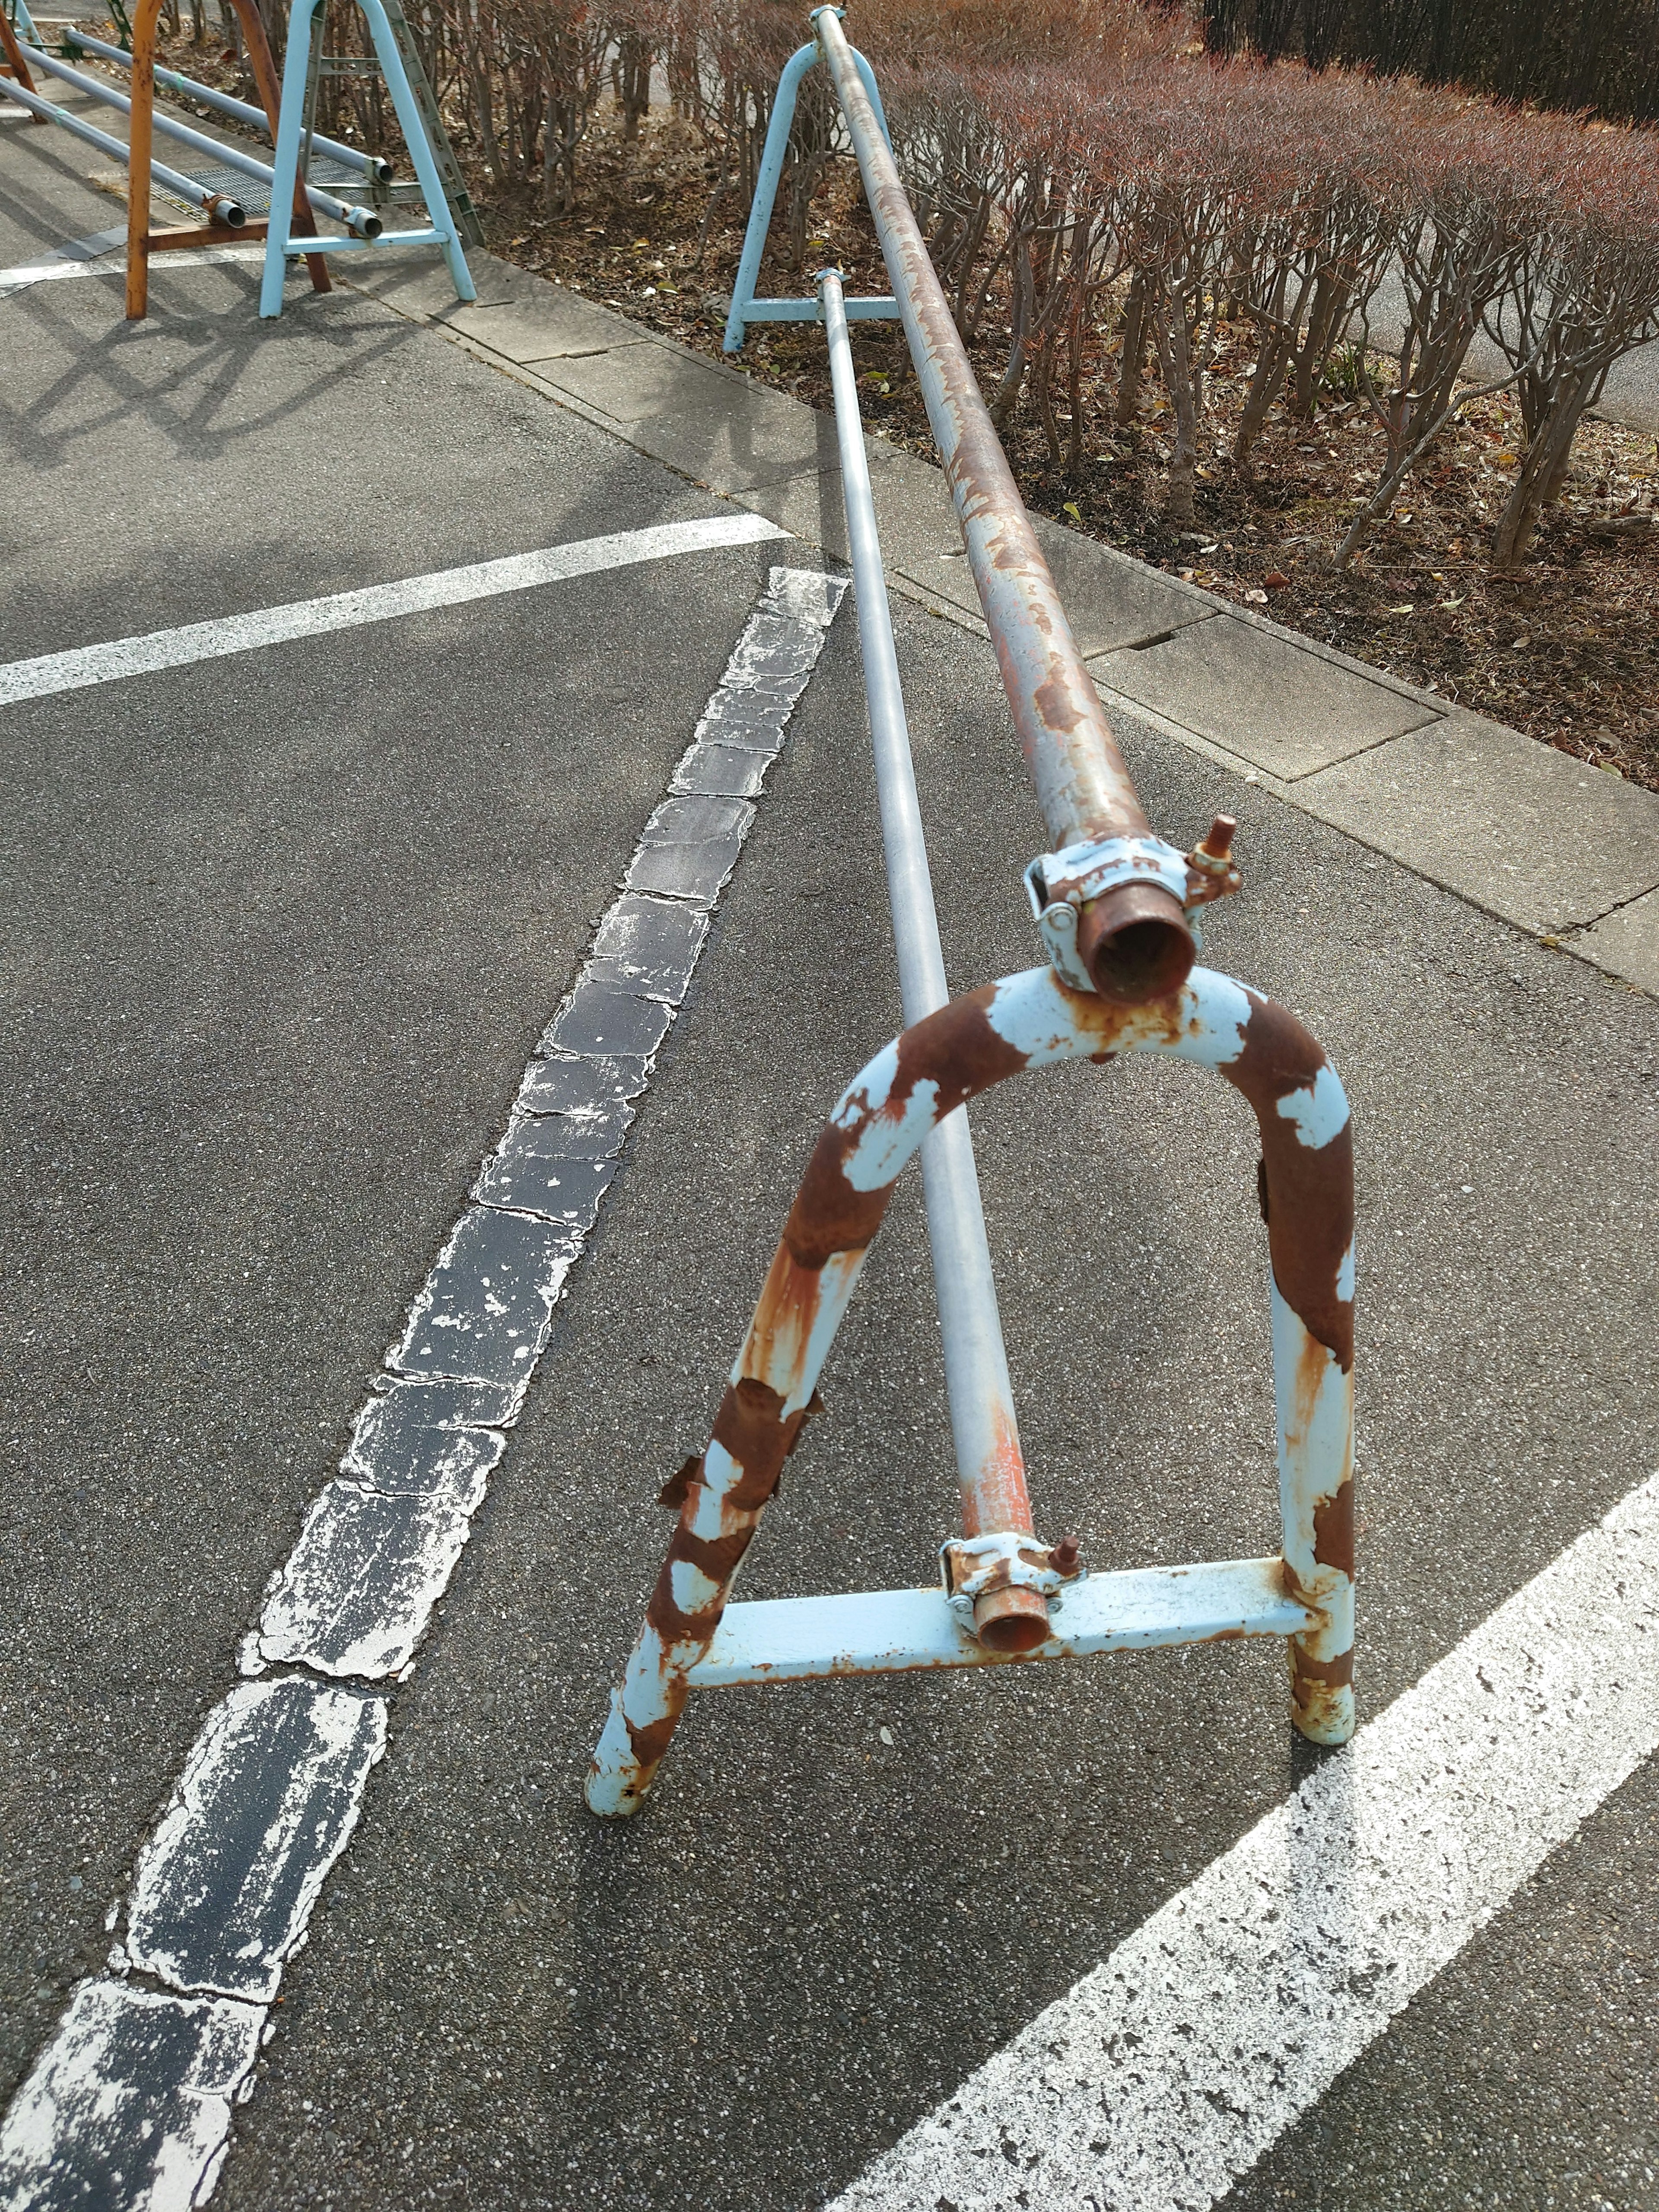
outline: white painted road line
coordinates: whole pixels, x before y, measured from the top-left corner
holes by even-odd
[[[740,753],[744,789],[758,793],[848,586],[842,579],[775,567],[593,944],[523,1079],[507,1130],[414,1305],[379,1390],[359,1412],[339,1475],[320,1492],[243,1649],[244,1681],[209,1715],[164,1819],[140,1854],[109,1976],[85,1982],[0,2128],[0,2206],[6,2212],[186,2212],[206,2203],[228,2150],[234,2103],[247,2096],[268,2012],[330,1870],[350,1838],[368,1775],[386,1744],[386,1685],[407,1674],[524,1401],[565,1282],[592,1226],[657,1054],[688,988],[715,903],[757,813],[749,799],[722,796]]]
[[[377,586],[0,665],[0,706],[294,641],[672,556],[786,538],[788,532],[757,515],[734,514],[637,529]]]
[[[1503,1606],[1225,1855],[1173,1899],[836,2199],[831,2212],[987,2212],[1019,2203],[1053,2212],[1205,2212],[1305,2112],[1618,1786],[1659,1747],[1659,1475],[1654,1476]]]
[[[0,270],[0,299],[40,283],[86,276],[114,276],[125,273],[125,258],[118,262],[103,259],[117,246],[125,245],[125,228],[70,242],[34,262]],[[263,262],[265,250],[262,243],[218,247],[190,248],[180,261],[169,253],[152,267],[152,273],[172,266],[199,266],[204,264]]]

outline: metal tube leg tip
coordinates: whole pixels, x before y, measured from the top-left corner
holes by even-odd
[[[623,1709],[621,1692],[613,1691],[609,1715],[594,1753],[582,1793],[589,1810],[601,1818],[623,1818],[635,1813],[644,1802],[656,1769],[644,1770],[636,1753]]]
[[[1352,1684],[1352,1650],[1333,1660],[1313,1660],[1293,1638],[1288,1646],[1291,1689],[1291,1717],[1294,1727],[1309,1741],[1328,1747],[1347,1743],[1355,1731],[1355,1705]]]

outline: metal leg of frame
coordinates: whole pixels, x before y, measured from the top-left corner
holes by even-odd
[[[368,18],[382,69],[426,203],[432,226],[443,233],[442,251],[458,297],[465,302],[475,301],[477,294],[466,263],[453,211],[450,207],[430,148],[424,125],[382,0],[359,0]]]
[[[273,164],[272,207],[260,293],[259,314],[263,319],[280,317],[286,265],[293,240],[289,212],[298,177],[312,53],[322,0],[295,0],[290,15]],[[369,26],[372,40],[428,206],[430,230],[387,238],[386,243],[430,242],[441,245],[459,298],[470,302],[477,297],[455,222],[426,137],[424,125],[381,0],[359,0]],[[343,250],[337,241],[330,241],[326,250]]]
[[[290,213],[299,178],[301,127],[313,42],[318,34],[315,19],[322,0],[294,0],[289,13],[274,154],[270,216],[258,310],[261,319],[274,319],[281,314],[291,228]]]
[[[816,40],[797,50],[782,70],[775,96],[723,340],[723,352],[738,352],[744,343],[747,312],[755,300],[757,283],[774,211],[801,82],[820,55]],[[874,73],[866,57],[852,48],[853,58],[884,137],[890,138]],[[896,307],[882,301],[883,312],[896,315]]]
[[[1227,977],[1198,968],[1170,1000],[1132,1008],[1069,987],[1041,968],[965,995],[906,1031],[865,1068],[840,1098],[802,1181],[705,1450],[663,1492],[680,1518],[598,1746],[585,1790],[590,1808],[601,1815],[630,1814],[644,1802],[700,1670],[707,1670],[740,1564],[809,1413],[817,1381],[901,1171],[953,1109],[994,1083],[1067,1060],[1146,1050],[1211,1065],[1243,1094],[1257,1118],[1267,1206],[1286,1551],[1279,1561],[1231,1563],[1218,1571],[1271,1578],[1270,1602],[1220,1626],[1209,1605],[1182,1611],[1154,1640],[1176,1644],[1224,1634],[1290,1632],[1296,1725],[1316,1741],[1341,1742],[1352,1730],[1352,1151],[1347,1100],[1321,1047],[1290,1013]],[[844,1650],[793,1665],[776,1629],[769,1649],[751,1650],[738,1679],[883,1667],[873,1636],[927,1593],[882,1593],[854,1601],[872,1624],[864,1654]],[[928,1664],[1018,1663],[1019,1652],[995,1654],[965,1632],[953,1644],[931,1638]],[[811,1600],[737,1609],[769,1615],[812,1610]],[[1066,1599],[1055,1637],[1024,1658],[1062,1656]],[[1034,1547],[1031,1563],[1052,1575],[1060,1560]],[[1182,1570],[1198,1585],[1214,1569]]]
[[[1348,1741],[1356,1725],[1352,1680],[1354,1632],[1354,1495],[1352,1476],[1353,1374],[1306,1327],[1273,1284],[1270,1285],[1273,1366],[1279,1437],[1278,1459],[1286,1591],[1321,1615],[1321,1624],[1289,1639],[1292,1723],[1308,1739],[1328,1746]],[[1353,1261],[1351,1244],[1343,1263],[1347,1294],[1352,1297]]]

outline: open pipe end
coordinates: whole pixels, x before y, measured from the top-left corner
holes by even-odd
[[[1040,1591],[1016,1585],[989,1592],[975,1603],[974,1632],[978,1641],[990,1650],[1000,1652],[1030,1651],[1048,1640],[1050,1632],[1047,1604]]]
[[[246,210],[240,203],[228,196],[219,194],[209,203],[208,210],[211,224],[235,230],[246,227],[247,217]]]
[[[1102,996],[1119,1004],[1140,1005],[1166,997],[1183,986],[1196,958],[1196,946],[1183,910],[1173,895],[1153,883],[1130,883],[1119,885],[1084,907],[1079,923],[1077,950]]]

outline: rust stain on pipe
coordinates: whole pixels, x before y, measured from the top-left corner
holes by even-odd
[[[869,204],[904,326],[1016,726],[1054,849],[1090,840],[1147,835],[1150,826],[1068,622],[895,164],[836,15],[819,11],[813,23],[853,137]],[[1090,930],[1086,964],[1103,994],[1139,1004],[1179,987],[1196,954],[1180,903],[1167,893],[1149,890],[1145,908],[1130,925],[1104,899]],[[1140,933],[1120,961],[1115,950],[1120,933],[1131,926]]]

